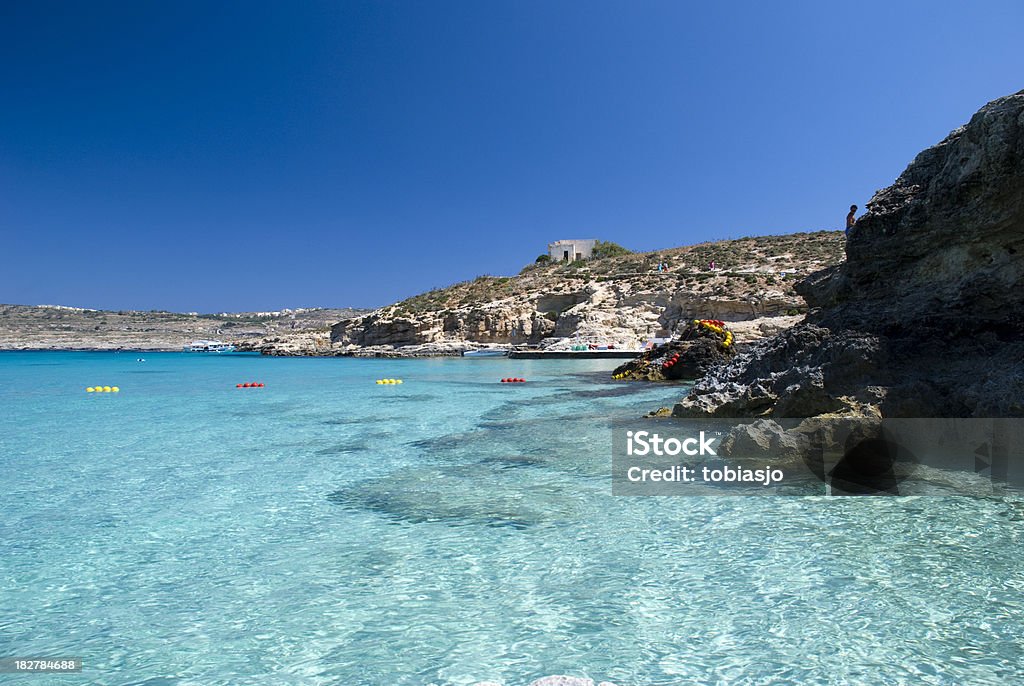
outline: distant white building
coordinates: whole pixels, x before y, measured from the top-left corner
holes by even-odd
[[[552,261],[573,262],[571,261],[589,259],[592,255],[597,239],[580,239],[578,240],[558,240],[548,245],[549,255]]]

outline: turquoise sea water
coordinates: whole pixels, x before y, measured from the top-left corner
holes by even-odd
[[[613,361],[273,359],[250,356],[202,356],[124,353],[3,353],[0,367],[0,656],[82,656],[83,674],[45,677],[0,675],[3,683],[194,685],[246,684],[467,685],[486,678],[514,686],[546,674],[566,673],[630,685],[721,684],[1024,684],[1024,504],[1018,500],[953,497],[867,498],[623,498],[610,495],[608,422],[669,404],[682,393],[681,387],[626,385],[607,380]],[[120,386],[118,395],[84,393],[94,384]],[[512,374],[531,381],[509,387],[496,381]],[[377,386],[381,377],[403,378],[402,386]],[[235,389],[245,381],[263,381],[264,389]]]

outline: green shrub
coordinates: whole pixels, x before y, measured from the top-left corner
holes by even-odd
[[[610,241],[603,241],[597,240],[592,252],[592,258],[597,259],[631,254],[634,252],[627,249],[622,246]]]

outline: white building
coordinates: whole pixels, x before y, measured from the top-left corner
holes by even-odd
[[[581,239],[577,240],[558,240],[548,245],[549,255],[552,261],[559,261],[568,262],[590,258],[596,243],[596,239]]]

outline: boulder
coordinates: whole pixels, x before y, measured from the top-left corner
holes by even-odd
[[[639,357],[617,367],[612,374],[614,379],[661,381],[698,378],[715,365],[732,357],[736,350],[733,335],[722,321],[692,320],[675,339],[645,352]]]

